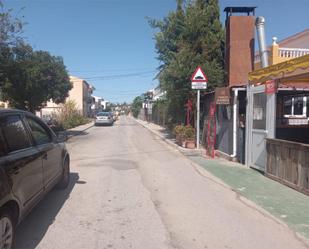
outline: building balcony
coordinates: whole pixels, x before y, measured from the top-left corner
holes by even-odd
[[[268,57],[269,65],[273,65],[276,64],[296,58],[304,56],[309,54],[309,49],[305,48],[293,48],[279,47],[279,46],[276,42],[277,39],[274,36],[273,40],[273,44],[272,45],[267,52],[268,52]],[[255,70],[261,68],[260,57],[261,56],[257,53],[256,52],[254,59],[254,68]]]

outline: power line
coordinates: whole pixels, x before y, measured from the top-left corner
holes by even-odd
[[[166,1],[167,0],[162,0],[150,1],[146,2],[145,0],[134,0],[136,1],[130,0],[129,2],[125,2],[122,0],[87,0],[87,4],[90,3],[109,4],[113,4],[113,5],[117,4],[121,5],[128,4],[128,5],[137,4],[141,5],[142,4],[148,4],[146,5],[153,4],[158,4],[156,3],[163,4],[171,4]],[[85,3],[85,1],[83,0],[79,1],[73,0],[68,0],[65,2],[62,0],[52,0],[48,1],[36,0],[32,0],[32,3],[41,4],[51,3],[62,4],[64,5],[71,2],[78,3]],[[9,0],[12,2],[23,2],[20,0]]]
[[[141,71],[147,71],[145,70],[149,71],[154,69],[152,68],[129,68],[125,69],[114,69],[98,70],[69,70],[67,71],[78,73],[76,72],[81,72],[88,73],[86,72],[93,73],[98,73],[115,72],[121,72],[138,71],[136,72]]]
[[[144,76],[148,74],[152,74],[156,72],[157,71],[154,70],[150,71],[140,72],[124,74],[105,75],[100,76],[86,77],[80,77],[86,80],[108,80],[122,78],[133,77]]]

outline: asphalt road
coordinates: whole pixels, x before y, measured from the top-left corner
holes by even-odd
[[[278,248],[282,249],[309,248],[306,244],[284,225],[260,210],[252,204],[245,202],[234,192],[227,188],[206,172],[197,171],[191,161],[169,146],[132,119],[122,117],[113,127],[93,127],[71,139],[68,145],[71,156],[71,184],[66,191],[51,191],[20,226],[18,230],[16,248],[35,249],[111,249],[168,249],[177,248],[181,249],[230,248],[240,249],[259,248]]]

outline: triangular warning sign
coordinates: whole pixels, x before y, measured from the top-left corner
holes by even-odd
[[[195,71],[191,78],[191,81],[194,82],[208,82],[208,80],[205,74],[202,70],[200,66],[198,66],[198,67]]]

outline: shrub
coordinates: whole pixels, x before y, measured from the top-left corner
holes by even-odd
[[[63,107],[59,112],[56,119],[57,119],[58,126],[64,129],[68,129],[81,125],[85,124],[89,122],[88,118],[87,118],[82,115],[81,115],[76,106],[76,104],[74,101],[70,100],[63,105]]]
[[[195,137],[195,130],[192,126],[188,125],[189,126],[185,126],[183,133],[185,139],[194,139]]]
[[[185,127],[184,125],[177,125],[175,126],[173,131],[175,135],[179,135],[182,136],[184,131]]]

